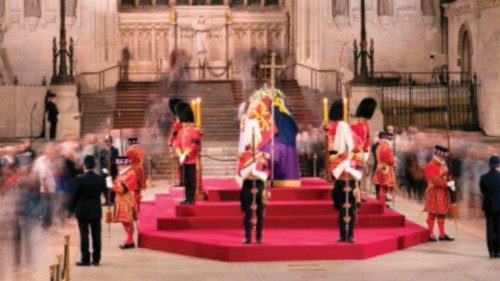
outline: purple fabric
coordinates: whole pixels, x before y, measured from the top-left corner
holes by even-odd
[[[274,141],[274,180],[295,180],[300,178],[298,157],[296,147],[286,145],[277,138],[275,136]],[[262,151],[271,154],[271,141],[263,147]],[[269,160],[269,166],[270,170],[273,166],[271,164],[271,160]]]

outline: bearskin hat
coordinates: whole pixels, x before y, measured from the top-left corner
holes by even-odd
[[[332,121],[341,121],[343,117],[343,103],[341,99],[340,100],[336,100],[331,104],[329,112],[329,119]]]
[[[360,118],[361,117],[368,119],[371,119],[377,106],[377,103],[375,99],[371,98],[364,98],[360,103],[357,108],[356,113],[356,117]]]
[[[195,118],[194,117],[194,113],[189,103],[188,103],[181,101],[176,105],[175,109],[176,115],[181,123],[193,123]]]
[[[168,105],[171,112],[175,115],[176,115],[175,109],[176,105],[180,102],[182,102],[182,100],[177,98],[171,98]]]

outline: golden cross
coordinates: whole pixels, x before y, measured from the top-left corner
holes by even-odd
[[[272,52],[271,57],[271,63],[269,64],[261,64],[260,67],[262,69],[270,69],[270,89],[274,91],[275,87],[276,81],[275,82],[276,70],[279,69],[285,69],[286,67],[286,65],[277,65],[276,62],[276,53],[274,52]]]

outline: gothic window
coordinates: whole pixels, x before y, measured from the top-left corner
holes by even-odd
[[[392,14],[392,0],[377,0],[377,11],[378,15],[387,16],[393,15]]]
[[[333,16],[338,16],[340,15],[347,16],[348,12],[348,0],[332,0],[332,12]]]
[[[176,4],[179,5],[189,5],[189,0],[177,0]]]
[[[168,5],[168,0],[156,0],[156,5]]]
[[[244,4],[244,1],[242,0],[232,0],[230,4],[232,6],[239,6]]]
[[[421,8],[424,16],[434,16],[435,14],[435,1],[433,0],[421,0]]]
[[[213,5],[223,5],[224,3],[224,1],[222,0],[212,0],[211,3]]]
[[[265,0],[265,5],[279,5],[279,0]]]
[[[24,3],[25,13],[25,17],[41,17],[40,0],[25,0]]]
[[[5,0],[0,0],[0,18],[3,18],[5,11]]]
[[[459,61],[460,71],[463,72],[461,80],[469,80],[472,72],[472,64],[473,66],[472,57],[473,49],[471,37],[470,33],[467,27],[463,25],[460,31],[459,36],[459,49],[458,47],[460,59]]]
[[[152,5],[152,1],[150,0],[140,0],[139,3],[140,6],[148,6]]]
[[[132,6],[134,4],[134,0],[121,0],[121,5],[124,6]]]
[[[206,4],[206,0],[193,0],[193,5],[204,5]]]
[[[259,0],[248,0],[248,4],[249,6],[254,5],[260,5],[261,1]]]

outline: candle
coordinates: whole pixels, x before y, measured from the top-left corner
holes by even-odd
[[[196,102],[197,103],[196,99],[192,99],[194,100],[191,100],[191,106],[194,116],[194,122],[196,125],[198,117],[197,116],[197,106]]]
[[[343,107],[343,121],[347,122],[348,120],[348,102],[346,98],[344,98],[342,99]]]
[[[328,98],[325,97],[323,100],[323,123],[324,125],[328,124]]]
[[[200,129],[201,127],[201,119],[202,121],[201,112],[201,98],[197,98],[197,128]]]

